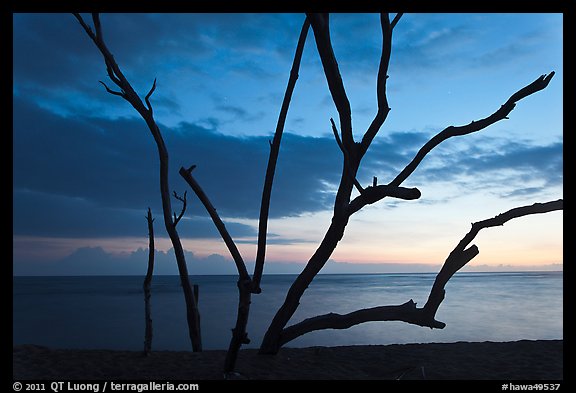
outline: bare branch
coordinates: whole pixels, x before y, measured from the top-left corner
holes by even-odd
[[[152,107],[149,100],[149,99],[155,90],[156,88],[156,78],[155,78],[152,86],[149,92],[148,93],[145,97],[145,101],[149,111],[152,115],[153,111]]]
[[[141,115],[145,115],[146,110],[142,102],[120,69],[111,53],[104,42],[103,37],[99,14],[93,12],[92,17],[96,33],[87,25],[79,13],[74,13],[74,15],[88,35],[92,40],[103,56],[107,69],[107,73],[109,77],[121,90],[122,94],[114,92],[106,87],[108,92],[122,97],[130,103]]]
[[[347,314],[330,313],[309,318],[288,327],[283,330],[280,337],[280,345],[283,345],[303,335],[313,331],[327,329],[346,329],[362,323],[374,321],[401,321],[416,325],[433,328],[437,328],[441,329],[445,327],[444,323],[429,319],[427,319],[427,315],[421,309],[416,307],[416,303],[411,300],[401,305],[382,306],[358,310]]]
[[[397,13],[392,22],[391,23],[391,29],[393,29],[396,25],[400,19],[403,15],[403,13]]]
[[[354,214],[365,206],[377,202],[386,197],[392,197],[407,200],[412,200],[420,198],[421,192],[416,188],[397,187],[388,185],[374,185],[364,189],[363,193],[350,202],[348,209],[349,216],[350,215]]]
[[[364,189],[353,174],[353,170],[350,166],[350,158],[348,152],[343,145],[341,140],[339,136],[339,133],[333,119],[334,118],[330,118],[332,129],[337,143],[344,156],[344,163],[346,170],[353,181],[355,186],[361,194],[364,190]]]
[[[115,91],[109,88],[103,81],[99,81],[105,88],[108,93],[115,95],[121,96],[121,97],[125,98],[125,92],[122,91],[122,92]]]
[[[529,85],[519,90],[518,92],[514,93],[504,105],[505,106],[509,105],[513,105],[517,102],[526,97],[547,87],[552,78],[556,74],[552,70],[548,75],[544,74],[537,79]]]
[[[346,158],[347,154],[347,153],[342,143],[339,135],[339,131],[338,131],[334,121],[333,118],[330,118],[331,126],[334,135],[338,146],[345,156]]]
[[[386,119],[390,110],[387,99],[386,92],[386,83],[388,76],[387,74],[390,60],[392,45],[392,31],[393,27],[390,23],[388,13],[382,13],[380,18],[381,20],[382,42],[381,56],[380,61],[377,79],[377,85],[376,89],[377,93],[378,110],[374,118],[362,139],[359,154],[359,158],[365,154],[377,133]],[[396,14],[395,23],[400,19]]]
[[[392,44],[392,30],[401,18],[402,13],[398,13],[392,22],[389,21],[389,15],[381,12],[382,47],[380,63],[378,72],[377,83],[377,94],[378,110],[373,120],[362,139],[359,151],[360,158],[365,154],[374,138],[385,121],[390,110],[386,94],[386,84],[388,77],[387,73],[391,54]]]
[[[116,74],[116,70],[119,70],[119,68],[114,66],[115,62],[110,57],[105,57],[105,63],[107,68],[107,72],[110,78],[113,82],[119,86],[122,84],[120,76]],[[92,13],[92,17],[96,33],[96,41],[97,45],[104,45],[103,35],[101,25],[100,18],[98,13]]]
[[[467,247],[474,239],[481,229],[502,225],[511,219],[533,214],[545,213],[563,209],[563,199],[558,200],[545,203],[536,203],[532,205],[515,208],[505,212],[495,217],[474,223],[472,225],[471,229],[458,244],[449,255],[437,276],[426,304],[424,308],[433,318],[437,310],[444,297],[444,287],[450,278],[467,263],[479,253],[478,247],[474,245]]]
[[[344,86],[333,50],[330,37],[329,22],[329,14],[316,14],[310,13],[307,14],[314,32],[317,47],[331,94],[333,100],[339,115],[340,124],[342,132],[342,141],[344,146],[349,152],[351,159],[355,160],[355,145],[352,131],[351,110],[349,101]]]
[[[479,131],[501,120],[506,119],[509,113],[514,109],[516,102],[547,87],[554,74],[554,70],[550,74],[541,76],[533,82],[513,94],[499,109],[489,116],[480,120],[472,122],[463,126],[449,126],[429,140],[417,153],[413,159],[397,176],[389,185],[399,186],[410,174],[412,174],[424,158],[431,150],[442,142],[452,137],[465,135]]]
[[[252,285],[252,293],[261,293],[260,285],[265,260],[267,229],[271,195],[276,166],[279,154],[280,146],[288,110],[297,79],[304,47],[310,25],[310,20],[306,17],[303,24],[298,41],[288,82],[282,104],[273,140],[270,144],[270,153],[266,171],[260,209],[257,250]]]
[[[96,38],[99,42],[103,42],[103,38],[100,20],[99,15],[98,13],[92,13],[92,17],[96,33]]]
[[[191,166],[189,171],[183,167],[180,168],[179,173],[184,180],[188,183],[206,209],[225,243],[235,263],[241,280],[243,281],[251,279],[247,271],[246,266],[241,255],[228,231],[211,202],[201,187],[191,174],[195,166]]]
[[[180,197],[174,190],[173,195],[177,200],[181,201],[183,205],[180,213],[177,217],[175,212],[174,217],[173,226],[175,227],[184,215],[187,205],[187,191],[184,192],[183,197]]]
[[[73,13],[73,14],[79,22],[80,24],[91,39],[95,42],[97,41],[96,35],[94,33],[90,26],[87,25],[82,17],[79,13]]]
[[[507,211],[492,218],[477,222],[472,224],[472,227],[470,231],[461,241],[458,245],[455,251],[460,252],[469,244],[470,244],[480,230],[485,228],[504,225],[507,222],[512,219],[528,215],[546,213],[552,211],[563,209],[563,199],[544,203],[536,203],[532,205],[518,207]]]

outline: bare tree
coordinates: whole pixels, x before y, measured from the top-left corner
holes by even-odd
[[[147,271],[143,284],[144,297],[145,301],[145,328],[144,351],[144,355],[147,356],[151,353],[151,349],[153,334],[153,327],[152,323],[150,299],[151,297],[151,284],[154,267],[155,246],[154,241],[153,217],[150,208],[148,208],[147,217],[146,215],[149,238],[149,251]]]
[[[283,303],[272,320],[260,346],[260,353],[274,354],[286,343],[306,333],[321,329],[342,329],[369,321],[400,320],[408,323],[442,329],[446,324],[435,320],[436,312],[444,297],[444,288],[449,279],[480,252],[475,245],[469,245],[481,229],[503,224],[511,219],[531,214],[550,212],[564,208],[562,200],[520,207],[506,212],[496,217],[473,224],[472,229],[449,255],[437,276],[426,304],[421,309],[411,300],[401,305],[383,306],[360,310],[344,315],[331,313],[307,319],[287,327],[289,321],[299,306],[302,295],[326,263],[342,238],[350,218],[364,207],[388,197],[409,200],[421,198],[420,189],[403,187],[402,183],[414,172],[428,153],[447,139],[477,132],[507,117],[519,101],[547,87],[554,74],[543,75],[516,92],[497,110],[488,116],[461,126],[448,126],[425,143],[410,162],[396,177],[386,184],[379,184],[375,176],[371,185],[363,187],[356,178],[363,158],[390,112],[386,92],[387,73],[392,49],[392,33],[403,14],[396,14],[391,21],[388,14],[382,13],[380,17],[382,44],[376,87],[378,109],[371,123],[358,142],[353,135],[351,109],[331,43],[329,20],[329,14],[308,14],[302,26],[289,78],[270,151],[262,195],[255,269],[251,277],[243,258],[216,209],[192,173],[196,166],[181,167],[179,173],[192,189],[207,211],[228,249],[237,268],[239,297],[236,324],[232,331],[232,336],[224,367],[226,378],[234,370],[238,352],[242,345],[250,341],[246,332],[252,294],[259,294],[266,252],[267,224],[274,176],[286,117],[298,74],[301,58],[309,27],[313,29],[316,44],[332,99],[338,112],[339,131],[334,119],[330,121],[335,140],[341,151],[343,162],[339,186],[335,198],[331,223],[317,249],[290,288]],[[197,308],[197,295],[191,292],[182,247],[175,227],[186,210],[186,193],[183,198],[173,195],[183,203],[182,213],[172,215],[167,181],[168,156],[160,131],[154,119],[149,99],[155,88],[155,82],[145,98],[146,107],[121,72],[104,43],[98,15],[93,15],[95,34],[79,15],[75,14],[85,30],[103,54],[109,77],[121,90],[115,92],[102,82],[108,92],[120,96],[132,104],[146,122],[157,144],[160,158],[161,192],[165,225],[173,243],[185,294],[190,335],[194,350],[201,350],[199,316]],[[352,196],[355,188],[359,195]]]
[[[299,306],[302,295],[326,263],[342,238],[350,217],[367,205],[377,202],[387,197],[392,197],[407,200],[420,198],[421,194],[417,188],[407,188],[400,186],[415,170],[429,152],[442,142],[452,137],[470,134],[481,130],[507,117],[518,101],[545,88],[555,73],[543,75],[530,84],[516,92],[496,111],[487,117],[463,126],[449,126],[424,144],[410,163],[388,184],[378,185],[375,177],[372,185],[365,188],[355,179],[362,159],[385,120],[390,110],[386,94],[387,73],[392,47],[392,32],[402,15],[397,13],[391,22],[388,14],[382,12],[380,16],[382,39],[381,55],[376,86],[378,109],[370,125],[359,142],[354,141],[350,106],[331,43],[328,14],[308,14],[332,99],[338,112],[341,132],[338,132],[335,122],[331,119],[332,128],[337,143],[343,154],[343,166],[339,187],[336,195],[331,223],[318,248],[289,289],[283,303],[275,315],[265,334],[260,349],[261,354],[275,354],[283,344],[309,331],[328,328],[344,328],[367,321],[388,320],[398,320],[438,328],[444,325],[433,319],[445,283],[461,266],[451,256],[439,274],[428,303],[423,309],[417,309],[412,301],[400,306],[387,306],[364,310],[344,315],[329,314],[309,319],[288,327],[287,324]],[[460,252],[459,261],[466,257],[472,258],[475,246]],[[358,190],[359,195],[352,199],[353,187]]]
[[[94,30],[86,23],[80,14],[76,13],[74,15],[103,56],[108,76],[120,90],[118,91],[110,89],[104,82],[100,82],[110,94],[118,96],[130,103],[140,115],[148,127],[153,137],[157,147],[160,167],[160,189],[165,227],[173,246],[185,299],[189,335],[194,351],[202,351],[202,346],[199,313],[197,306],[197,301],[191,286],[183,248],[176,226],[183,215],[186,207],[186,199],[175,196],[183,202],[183,207],[181,213],[173,216],[168,178],[169,168],[169,155],[159,127],[155,121],[150,98],[156,87],[156,78],[145,98],[145,105],[122,72],[104,41],[99,15],[93,12],[92,17]]]

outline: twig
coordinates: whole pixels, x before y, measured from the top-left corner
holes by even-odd
[[[339,133],[332,117],[330,120],[334,136],[337,143],[344,156],[344,163],[346,170],[353,181],[354,185],[361,194],[364,192],[364,189],[358,181],[354,175],[351,166],[350,161],[350,157],[348,152],[344,146],[340,138]]]
[[[174,190],[173,195],[177,200],[181,201],[183,205],[180,213],[177,217],[175,212],[172,214],[174,214],[174,218],[173,225],[175,227],[183,216],[185,212],[187,205],[187,191],[185,191],[183,197],[180,197]]]

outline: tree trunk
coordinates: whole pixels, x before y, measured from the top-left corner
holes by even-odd
[[[190,338],[194,352],[198,352],[202,351],[200,321],[199,311],[197,307],[197,303],[190,283],[188,270],[183,249],[179,235],[176,229],[176,224],[173,220],[172,215],[172,210],[168,180],[168,153],[163,139],[159,129],[149,112],[145,112],[143,115],[150,129],[157,144],[160,162],[160,188],[162,200],[163,212],[165,227],[173,245],[186,305],[186,312]]]
[[[151,348],[153,335],[150,300],[151,296],[151,284],[154,266],[154,257],[155,247],[154,243],[153,220],[151,211],[148,207],[148,213],[146,217],[147,219],[149,235],[149,254],[147,271],[143,285],[145,305],[145,328],[144,351],[144,355],[148,356],[151,351]]]
[[[225,376],[234,371],[238,353],[242,345],[251,343],[246,331],[248,321],[251,301],[252,290],[252,281],[239,279],[238,283],[237,283],[239,291],[239,299],[237,315],[237,321],[235,326],[232,330],[232,338],[230,342],[228,351],[225,358],[224,371]]]
[[[265,354],[276,354],[282,345],[281,340],[281,335],[282,331],[293,315],[300,304],[300,300],[306,289],[328,260],[344,235],[344,231],[349,219],[349,215],[347,209],[349,203],[353,185],[353,180],[356,174],[356,168],[347,168],[345,164],[342,171],[341,183],[336,198],[334,213],[331,224],[318,248],[308,262],[306,266],[293,283],[288,292],[284,302],[275,315],[264,337],[258,353]],[[350,176],[350,169],[353,176]]]

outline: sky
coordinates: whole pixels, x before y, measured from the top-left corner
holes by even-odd
[[[548,88],[519,102],[508,118],[472,135],[449,139],[433,150],[402,186],[419,188],[423,196],[412,202],[387,198],[353,215],[344,236],[324,272],[435,271],[474,223],[518,206],[563,198],[563,14],[404,14],[394,29],[387,92],[391,112],[362,162],[357,179],[367,187],[376,175],[379,185],[391,181],[433,135],[450,125],[464,125],[492,114],[515,92],[545,73],[556,72]],[[148,242],[145,214],[149,206],[156,218],[157,274],[177,274],[176,264],[162,223],[157,148],[144,122],[127,102],[106,92],[99,80],[111,86],[102,57],[72,14],[13,13],[13,272],[17,275],[145,274]],[[170,154],[170,188],[181,195],[188,189],[188,209],[178,226],[191,274],[235,273],[229,254],[204,209],[178,173],[180,166],[197,165],[194,175],[216,207],[249,266],[255,257],[259,204],[268,155],[304,14],[153,14],[101,14],[104,37],[119,66],[140,96],[145,96],[156,77],[158,86],[150,100]],[[342,167],[342,156],[331,131],[329,118],[338,119],[310,29],[286,124],[271,201],[266,273],[298,272],[316,249],[330,223],[332,207]],[[502,227],[483,229],[474,242],[481,252],[469,265],[470,270],[559,270],[563,262],[563,215],[561,211],[515,219]],[[332,14],[330,21],[332,41],[351,107],[355,140],[360,140],[376,112],[376,79],[382,39],[378,14]]]

